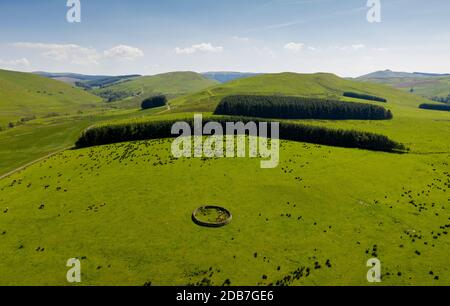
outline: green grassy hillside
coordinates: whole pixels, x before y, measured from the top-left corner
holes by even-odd
[[[437,97],[442,98],[446,98],[450,96],[450,76],[438,76],[440,77],[406,78],[370,78],[356,79],[361,81],[368,82],[384,84],[404,91],[409,92],[428,98],[432,98]]]
[[[172,98],[195,92],[214,85],[218,83],[217,81],[211,80],[199,74],[192,72],[174,72],[151,76],[145,76],[111,86],[109,86],[99,89],[94,90],[91,92],[111,101],[122,100],[118,103],[123,106],[138,107],[140,103],[144,99],[155,95],[162,94]]]
[[[368,258],[378,257],[382,261],[383,285],[450,285],[450,278],[447,256],[450,251],[449,235],[448,166],[449,153],[434,155],[400,155],[282,142],[280,167],[270,170],[259,169],[259,160],[239,159],[171,159],[169,139],[119,144],[65,152],[33,166],[21,173],[0,182],[0,244],[1,268],[0,285],[66,285],[67,259],[75,257],[81,259],[82,285],[179,285],[198,284],[223,285],[228,278],[232,285],[247,285],[274,284],[301,269],[302,278],[289,280],[288,285],[369,285],[366,279]],[[218,229],[201,228],[191,221],[193,209],[206,204],[222,205],[233,213],[231,225]]]
[[[62,149],[73,146],[83,130],[92,125],[103,121],[133,118],[137,121],[139,117],[165,111],[165,108],[157,108],[143,111],[141,110],[107,110],[69,116],[62,116],[37,119],[23,124],[14,128],[8,129],[0,133],[0,176],[31,162]]]
[[[71,73],[60,73],[38,72],[33,73],[39,75],[49,78],[60,81],[65,82],[72,85],[77,86],[77,85],[82,88],[99,87],[106,84],[110,85],[137,77],[140,77],[140,75],[124,75],[120,76],[92,75],[86,75]]]
[[[269,74],[237,80],[206,89],[202,91],[175,99],[170,103],[176,111],[213,111],[222,98],[229,95],[244,94],[273,95],[280,95],[301,96],[338,99],[355,101],[355,99],[342,98],[343,93],[347,91],[362,93],[372,95],[376,95],[388,99],[390,105],[394,105],[410,107],[417,107],[426,100],[418,96],[409,94],[387,86],[377,84],[363,83],[355,81],[343,79],[331,74],[320,73],[316,74],[305,74],[284,73],[280,74]]]
[[[73,113],[81,110],[90,109],[98,105],[101,101],[101,99],[80,89],[75,88],[62,82],[53,80],[40,76],[34,74],[0,70],[0,126],[5,126],[10,122],[14,122],[24,118],[44,116],[54,113]]]
[[[82,285],[223,285],[264,285],[275,284],[298,285],[368,285],[366,261],[377,256],[382,264],[382,285],[450,285],[450,272],[447,259],[450,252],[449,151],[450,113],[421,110],[417,106],[426,100],[387,86],[343,80],[330,74],[304,75],[278,74],[235,81],[171,101],[173,113],[164,114],[152,113],[139,119],[122,119],[120,123],[191,117],[182,110],[212,110],[221,97],[230,94],[275,94],[337,98],[345,91],[365,93],[389,99],[385,106],[393,110],[394,120],[384,121],[294,120],[306,124],[380,133],[407,145],[412,150],[407,154],[394,154],[281,141],[280,166],[274,169],[260,169],[260,159],[234,158],[212,159],[183,158],[176,161],[171,154],[171,141],[167,139],[124,143],[65,151],[0,181],[0,285],[66,285],[67,259],[75,257],[81,259]],[[204,205],[220,205],[231,211],[234,220],[229,225],[218,229],[201,228],[191,221],[193,210]]]

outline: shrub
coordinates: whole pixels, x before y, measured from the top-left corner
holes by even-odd
[[[450,111],[450,105],[445,105],[427,104],[421,104],[419,107],[422,109],[432,110],[443,111]]]
[[[402,151],[407,149],[403,145],[394,141],[383,135],[351,130],[332,129],[324,127],[320,127],[294,123],[280,122],[280,139],[324,145],[351,148],[358,148],[377,151],[383,151],[390,152],[399,150]],[[178,137],[171,134],[172,125],[179,120],[165,120],[163,121],[155,121],[102,125],[85,130],[76,143],[76,147],[87,147],[121,142],[154,139]],[[258,119],[238,117],[227,117],[221,116],[217,117],[204,118],[203,123],[205,124],[212,121],[219,122],[225,128],[226,122],[242,122],[246,123],[250,121],[259,122]],[[194,119],[190,119],[185,120],[193,128]]]
[[[362,94],[353,92],[344,92],[343,96],[347,97],[360,99],[372,101],[387,103],[387,100],[379,97],[366,94]]]
[[[49,112],[51,113],[47,113],[44,117],[45,118],[49,118],[56,117],[60,116],[60,114],[55,112]]]
[[[327,100],[315,98],[294,97],[280,96],[259,96],[237,95],[225,97],[219,104],[215,111],[214,115],[232,115],[265,118],[290,119],[316,119],[347,120],[351,119],[358,120],[379,120],[392,119],[392,113],[381,106],[332,100]]]
[[[36,116],[34,115],[29,115],[31,116],[24,117],[20,119],[20,122],[23,123],[37,119],[36,118]]]
[[[146,99],[142,102],[141,107],[143,109],[147,109],[159,107],[164,106],[167,104],[167,100],[166,96],[160,95],[161,96],[156,96]]]

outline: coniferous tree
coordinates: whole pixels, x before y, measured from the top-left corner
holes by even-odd
[[[433,104],[421,104],[419,107],[422,109],[430,110],[445,111],[450,111],[450,105],[444,105],[446,104],[441,105]]]
[[[376,105],[313,98],[278,96],[263,96],[237,95],[223,98],[216,109],[214,114],[219,115],[229,115],[244,116],[264,118],[291,119],[317,119],[340,120],[383,120],[392,119],[392,113],[383,107]]]
[[[391,152],[398,150],[402,151],[406,149],[403,145],[394,141],[383,135],[365,132],[351,130],[333,129],[296,123],[280,122],[280,139],[341,147],[354,148],[358,148],[370,150]],[[132,122],[119,124],[101,125],[87,129],[82,134],[76,144],[78,148],[86,147],[131,141],[178,137],[171,134],[172,125],[181,120],[164,120],[162,121]],[[204,118],[203,123],[206,124],[213,121],[220,123],[225,131],[227,122],[244,122],[242,123],[254,122],[259,123],[260,119],[241,117],[214,116],[209,118]],[[187,122],[193,131],[194,120],[190,118],[182,121]]]
[[[386,99],[371,95],[366,94],[362,94],[353,92],[344,92],[343,96],[348,97],[360,99],[372,101],[387,103],[387,101]]]

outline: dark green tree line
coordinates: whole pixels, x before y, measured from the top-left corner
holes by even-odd
[[[280,122],[280,139],[340,147],[365,149],[369,150],[390,152],[395,151],[402,151],[406,149],[403,145],[394,141],[383,135],[365,132],[351,130],[333,129],[296,123]],[[171,135],[171,129],[173,124],[181,120],[166,120],[162,121],[152,121],[136,123],[129,123],[106,125],[91,128],[83,132],[76,144],[79,147],[86,147],[131,141],[154,139],[179,137],[176,135]],[[203,119],[204,124],[212,121],[220,123],[226,132],[226,122],[241,122],[246,123],[251,121],[257,123],[261,121],[253,118],[218,116],[208,117]],[[187,122],[193,130],[194,122],[193,117],[182,121]]]
[[[344,92],[343,96],[347,97],[360,99],[372,101],[387,103],[387,99],[371,95],[358,93],[352,92]]]
[[[393,118],[392,113],[383,107],[375,105],[313,98],[278,96],[264,96],[237,95],[226,97],[222,99],[215,111],[214,115],[229,115],[244,116],[264,118],[289,119],[318,119],[341,120],[384,120]]]

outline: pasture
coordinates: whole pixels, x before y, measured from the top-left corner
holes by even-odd
[[[170,140],[153,140],[66,151],[35,165],[1,182],[0,210],[1,284],[65,285],[66,259],[74,257],[81,258],[83,285],[176,285],[199,284],[221,285],[228,282],[232,285],[367,285],[365,262],[375,256],[383,262],[383,285],[446,285],[450,283],[447,258],[449,250],[448,230],[450,225],[448,190],[449,177],[448,168],[449,154],[426,155],[412,154],[403,155],[337,148],[281,141],[281,167],[269,170],[260,169],[257,159],[185,159],[175,160],[170,156]],[[220,229],[201,228],[190,219],[193,209],[206,204],[224,205],[233,213],[233,222]]]
[[[126,111],[108,112],[78,126],[67,121],[60,126],[72,127],[53,139],[52,149],[74,143],[81,129],[94,123],[99,126],[136,124],[161,120],[190,118],[193,112],[203,109],[209,116],[224,94],[275,94],[280,91],[294,96],[341,97],[345,89],[386,98],[394,119],[385,121],[349,120],[295,120],[287,121],[322,127],[377,133],[406,145],[410,150],[406,155],[281,140],[280,165],[273,169],[261,169],[259,158],[172,158],[170,139],[132,141],[64,151],[35,164],[0,181],[0,285],[66,285],[67,259],[81,259],[82,285],[368,285],[366,261],[374,257],[381,260],[384,285],[450,285],[450,276],[448,264],[450,217],[448,189],[450,180],[448,136],[450,132],[450,117],[449,113],[418,109],[424,99],[383,86],[361,84],[320,74],[308,77],[287,74],[242,79],[169,101],[172,110]],[[220,228],[200,227],[192,221],[192,211],[204,205],[223,206],[233,214],[232,223]],[[17,163],[26,159],[26,145],[24,141],[22,158],[17,154]],[[11,144],[15,141],[2,132],[4,144]],[[27,139],[31,141],[39,130],[32,129]],[[25,132],[28,124],[10,132]],[[11,153],[5,152],[2,158],[16,159]],[[356,101],[347,97],[343,101]],[[30,149],[32,155],[39,151]]]

